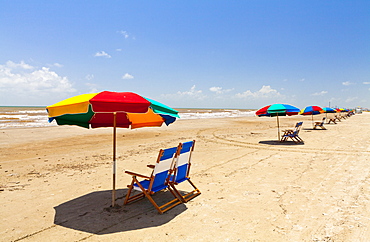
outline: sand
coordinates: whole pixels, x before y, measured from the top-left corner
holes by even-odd
[[[154,163],[159,149],[172,147],[195,138],[196,142],[191,173],[191,178],[201,191],[201,195],[160,215],[146,199],[115,209],[108,209],[111,203],[112,173],[112,128],[89,130],[77,127],[55,127],[0,130],[0,215],[0,241],[219,241],[370,241],[370,235],[370,157],[370,112],[351,117],[336,124],[326,124],[327,130],[312,130],[311,117],[296,116],[280,118],[282,129],[293,127],[297,121],[304,121],[300,136],[306,143],[297,145],[292,142],[277,143],[276,118],[243,117],[239,118],[180,120],[168,127],[139,129],[135,130],[119,129],[117,136],[117,204],[122,205],[131,177],[123,172],[127,170],[149,175],[151,170],[145,166]],[[170,192],[157,193],[154,197],[159,203],[170,200]],[[184,183],[179,189],[185,191],[190,188]],[[321,120],[322,114],[314,117],[316,121]]]

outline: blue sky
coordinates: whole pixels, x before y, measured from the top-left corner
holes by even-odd
[[[49,105],[74,95],[106,90],[117,91],[132,91],[176,108],[257,108],[274,103],[288,103],[301,108],[312,105],[347,107],[370,107],[370,1],[301,1],[297,0],[285,1],[220,1],[216,0],[202,1],[34,1],[5,0],[0,2],[0,105]]]

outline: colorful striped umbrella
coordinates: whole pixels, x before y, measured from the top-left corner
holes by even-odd
[[[58,125],[75,125],[86,128],[113,127],[113,181],[112,206],[115,206],[116,154],[116,127],[133,129],[143,127],[159,127],[164,123],[168,125],[174,122],[179,116],[177,111],[167,106],[156,101],[152,100],[131,92],[116,92],[104,91],[99,93],[85,94],[72,97],[47,107],[49,122],[56,120]]]
[[[280,140],[280,132],[279,121],[278,116],[284,116],[288,115],[289,116],[293,115],[297,115],[300,110],[296,107],[288,104],[273,104],[264,107],[256,111],[256,115],[260,117],[266,116],[270,117],[275,116],[277,117],[278,135],[278,140]]]
[[[327,113],[334,113],[337,111],[332,108],[328,107],[324,107],[323,109],[326,115],[326,119],[327,117]]]
[[[334,113],[337,111],[332,108],[328,107],[324,107],[323,109],[325,113]]]
[[[302,115],[311,115],[312,117],[312,124],[313,122],[313,115],[317,115],[323,113],[324,113],[324,111],[321,107],[317,106],[308,106],[304,108],[305,109],[300,110],[299,114]]]

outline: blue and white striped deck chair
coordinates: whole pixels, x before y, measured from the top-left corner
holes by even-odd
[[[130,185],[127,185],[129,189],[124,202],[124,206],[128,203],[132,202],[144,197],[147,197],[148,199],[154,206],[158,211],[161,214],[174,207],[182,202],[171,189],[168,189],[175,198],[171,201],[165,204],[160,206],[156,203],[152,197],[152,195],[158,192],[168,188],[168,183],[170,178],[173,171],[174,162],[177,158],[180,151],[180,146],[167,149],[161,149],[158,156],[156,163],[152,172],[151,176],[146,176],[135,173],[128,171],[124,172],[132,176],[132,181]],[[135,195],[131,195],[133,190],[139,191],[140,193]],[[145,178],[145,180],[139,181],[137,177]]]
[[[181,148],[179,156],[176,160],[175,158],[174,174],[175,175],[171,176],[170,185],[179,198],[183,201],[181,202],[186,202],[201,194],[200,190],[196,187],[190,179],[190,175],[189,175],[191,164],[191,160],[192,152],[194,151],[195,141],[195,140],[187,142],[180,144]],[[193,190],[184,194],[180,193],[176,186],[184,181],[188,181],[193,188]]]

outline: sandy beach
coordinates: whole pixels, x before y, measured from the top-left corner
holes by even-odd
[[[0,241],[204,241],[370,241],[370,235],[370,158],[370,113],[363,113],[351,117],[335,124],[325,124],[326,130],[312,130],[311,116],[280,117],[281,129],[291,128],[299,121],[304,121],[300,136],[306,143],[297,145],[291,141],[283,143],[276,142],[277,136],[276,118],[258,117],[180,120],[167,127],[131,130],[117,129],[117,204],[123,207],[110,211],[112,180],[112,128],[89,130],[77,127],[67,126],[0,130],[0,194],[1,200]],[[160,148],[169,148],[190,140],[196,140],[191,171],[191,178],[201,191],[201,195],[160,215],[146,199],[122,206],[131,177],[123,172],[127,170],[149,175],[151,170],[145,165],[153,164]],[[172,195],[167,191],[154,195],[155,201],[166,202]],[[319,121],[324,115],[316,115],[313,120]],[[186,191],[189,187],[184,184],[180,189]]]

